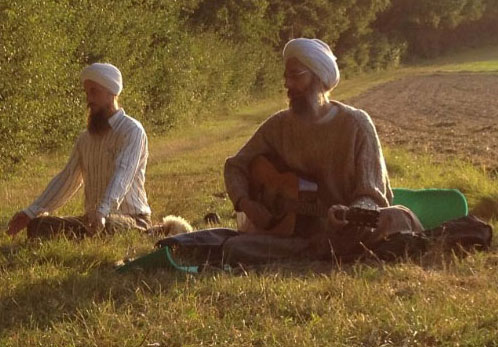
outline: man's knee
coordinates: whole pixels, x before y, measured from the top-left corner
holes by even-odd
[[[42,216],[34,218],[28,223],[27,230],[27,234],[28,238],[50,238],[58,234],[63,233],[69,237],[73,237],[80,238],[84,236],[86,232],[86,228],[81,220],[77,217],[65,217],[65,218],[50,216]]]
[[[28,223],[27,228],[27,238],[44,238],[52,236],[56,233],[60,231],[60,227],[56,229],[54,227],[54,223],[47,220],[51,217],[42,216],[40,217],[35,217]]]
[[[411,210],[404,206],[400,205],[396,205],[381,209],[381,213],[379,219],[379,228],[383,228],[392,230],[395,232],[410,230],[415,232],[419,232],[423,230],[422,225],[415,214]]]

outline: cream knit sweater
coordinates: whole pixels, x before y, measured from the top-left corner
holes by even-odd
[[[322,202],[327,206],[338,204],[349,206],[378,207],[388,207],[392,200],[392,193],[379,138],[369,115],[365,112],[339,102],[333,101],[338,110],[334,116],[325,122],[315,123],[300,118],[288,110],[278,112],[264,122],[238,153],[226,160],[224,175],[227,191],[237,211],[237,203],[244,197],[249,197],[248,168],[249,164],[254,157],[262,154],[279,158],[289,168],[300,176],[318,184],[318,194]]]

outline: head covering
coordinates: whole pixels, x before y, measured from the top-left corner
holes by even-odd
[[[327,44],[319,39],[297,38],[289,41],[285,46],[283,52],[284,61],[285,63],[291,58],[295,58],[298,60],[320,78],[327,90],[330,90],[337,86],[339,82],[340,76],[339,70],[336,62],[336,58]]]
[[[82,84],[85,80],[90,80],[95,82],[101,85],[107,89],[115,95],[119,95],[123,88],[122,76],[121,73],[114,65],[106,63],[94,63],[84,68],[81,74],[81,80]]]

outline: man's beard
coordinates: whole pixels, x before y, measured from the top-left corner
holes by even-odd
[[[111,127],[108,121],[108,112],[105,108],[101,108],[94,110],[89,108],[87,123],[87,128],[88,132],[92,135],[102,135],[106,133]]]
[[[289,106],[293,113],[299,116],[313,119],[318,117],[319,112],[324,100],[322,91],[320,89],[319,85],[313,83],[308,89],[301,93],[294,90],[289,89],[288,92],[289,102]]]

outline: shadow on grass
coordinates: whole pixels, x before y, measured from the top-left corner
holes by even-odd
[[[449,245],[439,241],[431,241],[422,249],[405,250],[405,254],[391,255],[386,253],[382,256],[373,253],[366,253],[352,259],[346,260],[301,261],[274,262],[276,263],[235,267],[232,272],[233,275],[243,276],[252,273],[263,276],[287,278],[291,277],[304,279],[319,276],[328,276],[338,272],[356,277],[359,269],[370,269],[366,271],[376,274],[375,278],[380,277],[384,269],[398,266],[411,265],[427,270],[444,271],[459,264],[466,263],[466,259],[486,259],[486,262],[496,262],[498,247],[493,245],[487,250],[479,250],[473,247],[464,247],[460,245]]]
[[[100,254],[83,254],[73,253],[62,256],[50,249],[33,261],[34,266],[18,266],[17,270],[24,270],[19,276],[27,275],[41,278],[34,280],[25,280],[11,290],[5,289],[0,297],[0,336],[8,336],[9,332],[18,329],[33,329],[48,330],[56,323],[76,321],[91,316],[103,306],[112,306],[112,311],[119,312],[120,307],[124,306],[131,311],[140,312],[143,307],[139,297],[145,294],[160,298],[165,293],[174,291],[176,287],[182,287],[188,280],[184,273],[163,269],[152,271],[133,271],[124,275],[116,273],[114,269],[114,262]],[[256,273],[262,276],[305,279],[323,275],[327,276],[337,271],[374,281],[382,280],[384,267],[406,262],[424,268],[447,269],[432,258],[398,258],[392,262],[384,262],[369,256],[358,262],[340,263],[333,261],[305,261],[270,264],[235,269],[228,275],[243,276],[249,273]],[[4,246],[0,249],[10,262],[15,261],[15,254],[19,254],[21,248],[15,244],[12,251]],[[220,273],[220,269],[208,269],[198,277],[210,277],[214,273]],[[448,262],[456,262],[454,257],[441,258],[440,253],[436,252],[437,257]],[[30,247],[27,252],[38,252],[40,248]],[[29,263],[29,258],[22,258],[23,264]],[[9,275],[16,276],[16,271],[11,271]]]
[[[135,271],[129,274],[124,275],[116,273],[114,262],[104,259],[97,254],[93,255],[81,255],[73,254],[66,256],[61,256],[57,254],[45,254],[34,262],[32,267],[27,266],[25,260],[20,262],[25,266],[14,265],[14,272],[9,268],[9,274],[13,276],[25,276],[44,277],[33,280],[22,280],[21,284],[9,290],[4,290],[0,298],[0,336],[8,336],[9,331],[21,328],[26,329],[48,329],[55,323],[79,319],[82,315],[89,315],[97,309],[102,304],[110,303],[115,309],[124,304],[132,305],[139,294],[145,292],[151,295],[168,292],[175,285],[185,280],[185,275],[166,270],[151,272]],[[20,246],[16,246],[11,249],[2,245],[0,252],[6,256],[8,264],[13,264],[15,260],[15,254],[20,252]],[[0,271],[8,272],[0,267]]]
[[[15,262],[13,260],[23,249],[24,248],[20,245],[11,245],[13,246],[0,245],[0,259],[4,259],[7,261],[0,263],[0,270],[5,270],[10,269],[15,266]]]

